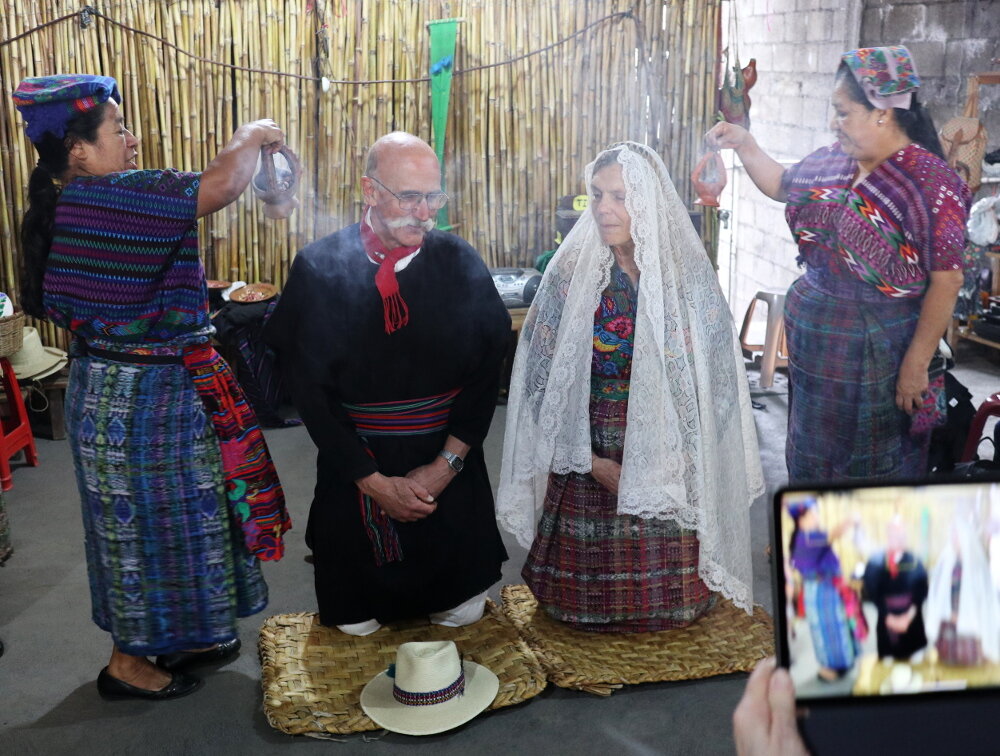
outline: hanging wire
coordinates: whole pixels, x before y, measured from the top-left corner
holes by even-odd
[[[0,48],[52,26],[78,18],[81,28],[89,28],[95,17],[135,34],[149,38],[189,58],[204,63],[243,72],[271,75],[327,84],[354,85],[419,83],[430,82],[430,77],[402,79],[354,80],[326,80],[322,77],[279,71],[246,67],[202,57],[189,52],[163,38],[111,18],[90,5],[81,10],[41,24],[13,37],[0,42]],[[594,21],[573,33],[541,48],[523,54],[503,61],[453,71],[453,77],[507,65],[541,54],[565,44],[603,23],[628,19],[638,22],[631,10],[610,14]]]

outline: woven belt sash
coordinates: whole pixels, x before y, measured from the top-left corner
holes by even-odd
[[[342,404],[363,442],[369,437],[423,435],[438,432],[447,427],[451,406],[460,389],[455,389],[444,393],[424,398],[382,403]],[[371,498],[358,491],[359,507],[365,529],[372,547],[376,565],[380,567],[389,562],[402,561],[403,555],[397,532],[392,521]],[[366,452],[374,459],[374,455],[365,443]]]
[[[283,490],[257,419],[230,367],[209,344],[185,348],[183,354],[185,366],[210,417],[219,444],[227,499],[231,510],[240,524],[248,550],[261,560],[279,560],[284,553],[283,535],[292,525],[286,508]]]
[[[446,427],[451,405],[460,390],[456,389],[445,393],[425,398],[395,402],[358,404],[343,404],[357,431],[359,436],[408,436],[434,433]]]
[[[81,342],[81,348],[82,355],[97,357],[101,359],[125,363],[154,365],[159,364],[184,364],[184,358],[182,354],[161,354],[142,351],[115,351],[96,348]]]

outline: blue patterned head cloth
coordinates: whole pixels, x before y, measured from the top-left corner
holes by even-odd
[[[66,123],[74,117],[104,103],[110,98],[120,104],[121,98],[116,81],[113,77],[79,74],[25,78],[12,94],[15,105],[26,122],[25,132],[33,143],[40,142],[46,132],[61,139],[65,134]]]
[[[804,500],[792,502],[787,507],[789,515],[796,521],[807,511],[817,506],[817,502],[815,498],[810,498]]]

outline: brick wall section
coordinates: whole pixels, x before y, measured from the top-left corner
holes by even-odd
[[[862,8],[862,0],[735,0],[727,4],[738,8],[739,51],[744,65],[751,56],[757,59],[758,82],[751,91],[751,132],[766,151],[776,159],[793,161],[832,141],[828,127],[830,90],[837,61],[843,50],[856,46]],[[797,253],[784,219],[784,206],[763,196],[739,167],[721,205],[733,212],[729,232],[720,235],[720,268],[724,286],[728,283],[732,308],[738,322],[757,290],[783,291],[801,272],[794,263]]]
[[[759,81],[751,91],[752,132],[760,144],[776,159],[795,161],[833,140],[828,126],[830,89],[841,51],[855,47],[904,43],[912,50],[924,83],[922,99],[928,105],[938,127],[962,110],[966,95],[966,76],[975,72],[1000,69],[991,59],[1000,57],[1000,0],[894,0],[734,0],[726,5],[739,7],[739,50],[744,62],[751,57],[757,57]],[[732,212],[731,228],[720,238],[720,273],[729,291],[732,308],[738,322],[756,290],[783,290],[801,273],[794,263],[796,252],[783,218],[783,205],[763,197],[738,167],[721,204]],[[990,135],[990,150],[1000,147],[1000,85],[981,89],[981,112]]]

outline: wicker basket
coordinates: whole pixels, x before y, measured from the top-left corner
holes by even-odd
[[[22,310],[15,310],[13,315],[0,318],[0,357],[9,357],[22,349],[25,316]]]

